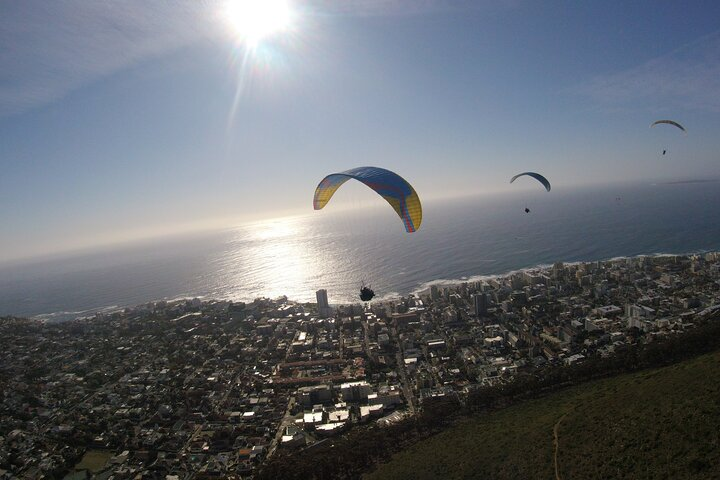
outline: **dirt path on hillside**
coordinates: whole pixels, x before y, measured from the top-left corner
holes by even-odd
[[[560,418],[556,423],[553,428],[553,432],[554,438],[553,442],[554,446],[554,458],[555,480],[562,480],[559,471],[558,457],[559,445],[559,437],[558,433],[560,424],[567,415],[566,413],[560,417]]]

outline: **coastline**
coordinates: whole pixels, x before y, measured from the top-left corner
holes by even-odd
[[[468,283],[505,278],[520,273],[546,270],[552,268],[554,264],[548,264],[544,263],[532,266],[524,267],[497,274],[475,275],[469,277],[456,279],[438,279],[422,283],[421,286],[412,291],[410,294],[417,295],[421,295],[429,293],[431,286],[436,285],[440,287],[450,287],[459,285],[463,283]],[[646,258],[675,257],[675,256],[686,257],[694,255],[704,255],[710,253],[717,253],[713,250],[709,249],[691,252],[673,253],[656,253],[625,256],[618,256],[591,260],[569,261],[558,260],[556,263],[561,263],[564,265],[575,265],[588,264],[598,262],[612,262],[631,259]]]
[[[86,318],[91,318],[100,313],[111,313],[128,309],[138,308],[143,305],[161,302],[173,303],[198,299],[204,302],[222,301],[239,302],[252,302],[255,298],[225,298],[219,297],[215,298],[205,295],[179,295],[171,297],[151,300],[133,305],[113,305],[76,311],[60,311],[28,316],[26,318],[49,323],[58,323]],[[432,286],[445,287],[451,287],[467,283],[501,279],[525,272],[540,272],[552,268],[553,264],[542,263],[494,274],[481,274],[453,279],[436,279],[424,282],[407,293],[391,292],[373,300],[377,303],[385,303],[411,295],[416,296],[428,295]],[[564,265],[578,265],[599,262],[613,262],[643,258],[678,257],[686,257],[711,253],[720,253],[710,249],[702,249],[697,251],[677,253],[662,252],[625,256],[618,256],[591,260],[569,261],[556,261]],[[348,302],[334,302],[329,305],[334,307],[357,304],[357,300]],[[288,297],[288,301],[295,303],[315,303],[296,300]],[[2,316],[21,317],[12,314]]]
[[[366,279],[376,292],[376,301],[389,301],[428,289],[432,284],[447,285],[508,275],[516,271],[541,268],[556,262],[589,262],[627,256],[695,253],[720,249],[720,220],[707,216],[707,209],[720,205],[720,193],[710,185],[666,189],[642,188],[562,192],[532,200],[538,215],[528,216],[505,197],[489,197],[482,202],[464,201],[428,205],[428,219],[434,218],[423,231],[409,236],[397,230],[394,217],[360,213],[354,218],[372,230],[349,236],[332,218],[310,217],[280,226],[275,222],[220,232],[203,238],[133,247],[4,269],[0,281],[0,315],[11,315],[61,321],[107,309],[188,298],[246,301],[259,297],[276,298],[284,295],[296,302],[315,302],[315,290],[327,289],[330,305],[355,303],[361,279]]]

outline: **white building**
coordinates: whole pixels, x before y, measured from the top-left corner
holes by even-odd
[[[360,406],[360,420],[361,422],[369,420],[371,418],[379,418],[382,414],[384,407],[379,404],[374,405],[364,406]]]
[[[372,392],[372,387],[365,381],[359,381],[355,382],[342,383],[341,387],[341,393],[343,401],[365,401]]]
[[[368,403],[371,405],[381,405],[385,408],[387,408],[395,405],[399,405],[403,403],[403,399],[402,398],[399,390],[389,390],[385,392],[375,393],[368,395]]]

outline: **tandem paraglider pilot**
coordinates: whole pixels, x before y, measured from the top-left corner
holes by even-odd
[[[360,290],[360,299],[364,302],[369,302],[375,295],[374,291],[370,288],[364,285],[363,285]]]

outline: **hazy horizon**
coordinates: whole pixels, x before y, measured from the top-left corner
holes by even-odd
[[[284,295],[293,300],[312,301],[317,288],[326,288],[332,303],[353,302],[361,282],[368,281],[381,299],[410,293],[430,282],[496,274],[559,261],[593,261],[616,257],[665,253],[678,254],[720,249],[718,217],[707,214],[720,206],[720,191],[714,182],[644,185],[620,185],[604,188],[559,189],[554,195],[538,190],[430,201],[425,203],[423,229],[408,235],[393,210],[370,196],[361,196],[362,210],[347,210],[353,205],[305,215],[255,222],[226,229],[154,239],[0,267],[0,313],[36,315],[138,305],[152,301],[184,297],[249,301],[260,296],[274,298]]]
[[[216,221],[201,222],[193,225],[181,225],[177,230],[148,232],[120,239],[109,239],[105,241],[82,244],[69,245],[64,248],[27,254],[15,257],[0,257],[0,268],[78,257],[103,252],[109,252],[146,246],[163,242],[190,239],[233,229],[283,220],[329,214],[312,210],[311,204],[304,208],[299,208],[292,212],[286,212],[274,216],[262,215],[257,218],[242,219],[212,219]],[[334,199],[330,215],[366,209],[372,209],[390,217],[394,215],[382,199],[377,198],[370,190],[363,192],[364,187],[359,185],[353,187],[352,183],[348,190],[354,189],[357,191],[341,192]],[[505,188],[494,191],[464,192],[442,196],[423,197],[423,205],[431,205],[465,199],[492,197],[505,197],[509,200],[520,200],[523,194],[536,190],[532,184],[527,184],[514,188]],[[683,178],[675,181],[671,179],[658,179],[641,182],[631,181],[581,185],[554,185],[555,194],[571,193],[582,188],[587,188],[591,191],[610,189],[614,187],[623,188],[634,185],[638,186],[667,185],[702,182],[719,182],[720,178],[704,179]]]

